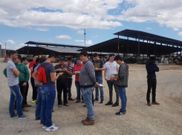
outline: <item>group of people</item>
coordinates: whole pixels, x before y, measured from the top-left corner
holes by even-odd
[[[29,76],[31,76],[31,83],[33,91],[32,97],[32,101],[36,103],[35,119],[40,121],[46,132],[55,131],[59,128],[52,122],[52,115],[55,97],[57,92],[57,101],[58,107],[62,106],[69,106],[68,101],[73,101],[72,92],[71,88],[73,79],[72,80],[72,76],[75,75],[75,83],[77,96],[76,99],[76,103],[83,102],[87,109],[87,115],[85,119],[81,121],[84,125],[95,125],[95,120],[94,101],[98,101],[102,104],[104,101],[103,77],[106,81],[108,86],[109,92],[109,101],[105,105],[114,107],[119,106],[119,97],[121,100],[121,106],[120,110],[115,115],[122,115],[126,114],[127,98],[126,93],[126,89],[128,85],[129,68],[120,55],[115,56],[114,54],[110,54],[108,59],[105,63],[98,54],[94,54],[92,60],[87,52],[84,51],[80,53],[80,58],[76,60],[75,65],[72,61],[71,56],[66,59],[62,57],[59,57],[59,62],[54,66],[56,59],[55,55],[50,55],[46,58],[47,57],[34,57],[28,67],[28,62],[26,58],[23,58],[15,52],[11,52],[8,59],[7,66],[4,72],[7,77],[10,90],[10,102],[9,109],[10,117],[26,118],[22,111],[26,111],[25,107],[32,107],[27,102],[27,96],[29,85]],[[160,70],[159,69],[152,58],[151,61],[146,64],[148,83],[147,101],[147,105],[151,106],[150,99],[151,88],[152,90],[153,97],[152,100],[152,104],[160,104],[155,100],[156,92],[156,77],[155,72]],[[115,91],[116,97],[116,101],[113,103],[113,88]],[[17,112],[15,114],[15,107]]]

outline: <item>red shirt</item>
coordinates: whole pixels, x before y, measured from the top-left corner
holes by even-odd
[[[33,69],[36,64],[36,61],[31,61],[29,64],[29,68],[31,71],[31,77],[33,73]]]
[[[74,66],[74,70],[73,68],[75,75],[75,81],[79,81],[79,73],[75,73],[77,72],[81,72],[80,71],[83,66],[83,64],[77,65],[79,64],[75,64]]]

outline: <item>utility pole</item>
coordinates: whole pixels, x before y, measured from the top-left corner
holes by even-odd
[[[7,53],[6,50],[7,50],[6,45],[6,41],[5,44],[5,57]]]
[[[84,45],[86,48],[86,29],[84,27]]]

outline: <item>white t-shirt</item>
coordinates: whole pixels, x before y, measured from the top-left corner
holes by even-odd
[[[11,60],[10,59],[7,63],[7,73],[8,85],[10,86],[14,86],[19,84],[19,78],[15,76],[12,70],[15,68],[16,68],[16,67],[13,61]]]
[[[104,64],[104,68],[106,71],[106,80],[110,80],[111,77],[114,77],[112,76],[118,74],[119,66],[115,61],[111,62],[109,61]]]

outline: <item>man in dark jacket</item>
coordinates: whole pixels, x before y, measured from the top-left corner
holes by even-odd
[[[128,68],[129,69],[128,65],[124,62],[122,57],[118,55],[115,57],[115,61],[120,65],[119,67],[118,76],[115,77],[117,87],[118,87],[120,99],[121,99],[121,110],[120,108],[119,112],[115,113],[117,115],[122,115],[126,114],[127,97],[126,94],[126,87],[128,87],[128,80],[129,72]]]
[[[151,106],[150,99],[150,94],[152,89],[152,104],[155,105],[159,105],[158,101],[157,103],[156,100],[156,87],[157,83],[156,74],[155,72],[159,72],[159,68],[155,63],[155,57],[150,57],[150,58],[146,65],[147,75],[147,80],[148,88],[146,98],[148,107],[149,106]]]

